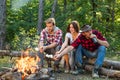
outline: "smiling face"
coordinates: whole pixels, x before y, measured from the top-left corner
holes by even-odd
[[[72,22],[68,25],[67,30],[67,32],[73,33],[77,33],[75,32],[79,33],[79,27],[77,23],[76,22]]]
[[[82,32],[83,35],[88,39],[89,39],[92,33],[92,30],[89,30],[85,32]]]
[[[48,31],[48,33],[52,33],[54,29],[54,27],[53,23],[46,23],[46,27]]]
[[[70,24],[69,30],[70,28],[70,33],[72,33],[76,32],[72,24]]]

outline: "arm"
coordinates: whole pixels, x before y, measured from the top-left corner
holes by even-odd
[[[67,48],[68,42],[68,37],[65,37],[65,40],[63,44],[62,45],[61,49],[57,52],[58,54],[64,50],[65,48],[66,46]]]
[[[47,49],[53,48],[57,46],[57,42],[56,44],[55,42],[49,45],[45,46],[44,45],[41,41],[40,43],[39,46],[40,44],[39,48],[41,53],[42,53]]]
[[[97,38],[98,43],[101,45],[106,46],[104,47],[109,47],[109,43],[107,41],[103,41]]]
[[[44,42],[46,35],[45,34],[45,30],[44,29],[41,31],[40,38],[39,42],[38,47],[41,53],[45,52],[44,51],[44,47],[42,46],[44,46]]]
[[[57,46],[57,44],[58,43],[54,42],[51,44],[44,47],[46,47],[45,50],[48,49],[53,48]]]
[[[63,50],[60,54],[57,54],[53,57],[56,59],[60,58],[61,57],[74,49],[74,47],[73,46],[69,46]]]
[[[109,47],[109,44],[106,40],[99,31],[98,33],[97,31],[97,37],[95,34],[91,34],[91,38],[95,38],[94,37],[96,38],[98,43],[101,45],[106,46],[104,47]]]

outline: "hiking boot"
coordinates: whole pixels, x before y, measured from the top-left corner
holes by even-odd
[[[92,72],[92,77],[95,78],[99,78],[98,69],[93,69]]]

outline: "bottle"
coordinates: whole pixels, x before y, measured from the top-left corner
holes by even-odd
[[[97,39],[95,37],[91,39],[94,41],[92,42],[97,43]]]

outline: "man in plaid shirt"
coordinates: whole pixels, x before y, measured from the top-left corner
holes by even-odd
[[[45,20],[46,25],[46,29],[45,27],[41,32],[40,36],[39,47],[40,53],[38,55],[40,56],[41,62],[40,60],[40,65],[43,66],[43,60],[45,55],[43,53],[45,52],[47,54],[46,57],[48,65],[48,67],[51,67],[51,60],[53,55],[55,54],[56,50],[60,50],[59,49],[62,44],[62,31],[57,27],[56,27],[55,23],[55,19],[53,18],[47,18],[49,19]],[[56,60],[54,64],[58,69],[59,60],[58,60],[57,61]]]
[[[65,49],[59,54],[56,54],[54,57],[56,60],[60,58],[62,56],[75,48],[77,48],[77,50],[75,51],[77,51],[75,55],[77,56],[75,56],[76,58],[76,63],[79,68],[84,64],[82,59],[83,55],[87,57],[88,58],[96,58],[95,65],[94,63],[94,68],[92,72],[92,77],[99,77],[98,72],[98,71],[102,65],[103,63],[106,51],[106,47],[110,46],[109,45],[109,44],[105,38],[104,38],[100,32],[96,30],[92,30],[91,26],[87,25],[83,25],[82,29],[80,30],[82,31],[80,36],[69,46]]]

